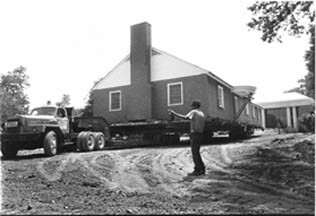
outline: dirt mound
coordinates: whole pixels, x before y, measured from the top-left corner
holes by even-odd
[[[269,143],[259,146],[256,150],[254,156],[243,161],[240,161],[236,164],[232,166],[235,170],[241,170],[243,174],[247,175],[253,179],[256,179],[267,186],[277,187],[285,191],[295,192],[298,197],[303,197],[308,202],[314,203],[314,194],[315,190],[314,177],[314,163],[315,141],[315,137],[313,134],[302,139],[297,139],[297,135],[293,135],[285,138],[275,138]]]
[[[43,157],[43,150],[20,151],[16,160],[1,160],[2,175],[1,182],[2,187],[1,214],[224,214],[258,214],[265,213],[276,214],[289,213],[293,214],[314,213],[314,148],[315,142],[314,135],[297,134],[277,135],[268,134],[250,139],[231,142],[225,141],[202,146],[201,152],[206,168],[206,176],[190,177],[186,174],[194,169],[189,146],[137,148],[97,151],[81,153],[77,152],[68,152],[52,157]]]

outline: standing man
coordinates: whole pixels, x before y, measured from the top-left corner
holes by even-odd
[[[203,138],[203,134],[205,122],[205,117],[204,113],[200,110],[201,103],[197,100],[194,100],[191,105],[192,109],[187,115],[182,115],[172,110],[168,110],[170,115],[174,115],[180,118],[185,119],[189,119],[190,121],[190,141],[191,149],[193,160],[195,166],[193,172],[188,174],[188,175],[193,176],[204,175],[205,173],[205,166],[202,160],[200,153],[200,146],[202,142]]]

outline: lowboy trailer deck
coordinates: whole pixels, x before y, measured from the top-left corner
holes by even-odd
[[[111,137],[119,137],[123,138],[127,140],[137,138],[142,144],[167,145],[178,144],[180,141],[180,137],[181,135],[190,133],[190,120],[158,120],[154,121],[150,121],[121,123],[114,123],[110,125]],[[231,121],[218,118],[209,118],[205,120],[204,138],[204,142],[209,142],[213,136],[215,132],[222,131],[229,131],[229,138],[245,138],[249,137],[253,134],[255,129],[259,129],[263,130],[262,126],[253,124],[249,124],[233,120]]]

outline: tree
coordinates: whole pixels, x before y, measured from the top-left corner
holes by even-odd
[[[82,110],[82,112],[83,116],[88,117],[92,117],[93,115],[93,90],[91,89],[89,93],[88,99],[85,106]]]
[[[27,114],[29,107],[29,101],[28,97],[25,92],[25,89],[30,86],[28,81],[29,77],[25,74],[26,68],[21,66],[10,72],[10,71],[6,74],[1,76],[0,89],[0,111],[1,123],[10,117],[11,117],[17,114]]]
[[[56,103],[57,106],[69,106],[70,104],[70,99],[71,101],[70,96],[71,95],[65,94],[63,94],[61,101]]]
[[[310,47],[309,50],[307,50],[304,57],[306,62],[306,66],[308,70],[308,74],[302,79],[298,80],[300,84],[300,86],[292,89],[286,92],[297,92],[303,94],[307,96],[315,99],[315,30],[313,26],[311,29]]]
[[[252,21],[247,24],[250,28],[263,32],[261,39],[264,41],[271,42],[275,40],[282,42],[281,37],[283,32],[288,32],[289,35],[298,36],[302,34],[310,32],[310,28],[313,23],[315,16],[315,12],[312,8],[313,2],[311,1],[265,1],[261,2],[256,2],[247,9],[253,13]]]
[[[85,106],[82,111],[83,112],[83,116],[85,116],[89,117],[93,116],[93,101],[94,103],[93,96],[93,88],[104,78],[99,78],[96,82],[95,80],[93,87],[90,89],[88,99]]]
[[[287,32],[289,35],[299,37],[303,34],[307,34],[310,35],[310,48],[306,53],[304,57],[307,67],[308,73],[304,78],[299,80],[300,86],[289,91],[295,91],[306,95],[315,98],[315,51],[314,53],[315,45],[315,26],[314,22],[315,16],[315,12],[312,7],[313,5],[313,1],[268,1],[266,2],[256,2],[248,8],[252,13],[252,21],[247,24],[251,29],[257,30],[262,32],[261,40],[269,43],[275,41],[282,42],[281,38],[284,32]]]

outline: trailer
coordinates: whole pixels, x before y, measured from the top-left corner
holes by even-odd
[[[190,120],[175,120],[173,116],[169,116],[169,119],[161,120],[135,121],[109,124],[105,118],[101,117],[89,117],[73,116],[73,107],[63,107],[47,106],[36,108],[31,111],[30,115],[18,115],[5,121],[1,126],[3,130],[1,134],[1,150],[4,157],[9,158],[15,157],[19,150],[40,148],[44,148],[44,154],[48,156],[54,156],[67,146],[74,145],[77,151],[86,151],[101,150],[112,144],[114,139],[121,139],[126,141],[125,146],[136,140],[138,146],[151,145],[176,145],[180,143],[180,136],[190,133]],[[238,120],[240,113],[244,110],[247,103],[249,103],[252,93],[248,91],[249,99],[242,105],[234,120],[227,120],[217,117],[209,117],[205,120],[204,137],[204,143],[210,143],[215,132],[222,131],[228,131],[230,138],[245,138],[249,137],[253,134],[254,130],[258,128],[263,130],[262,126],[255,124],[242,122]]]
[[[167,146],[174,145],[178,145],[180,142],[180,137],[186,134],[190,134],[190,122],[187,120],[180,120],[172,121],[160,120],[162,121],[141,122],[115,123],[110,125],[111,131],[111,136],[115,139],[119,138],[120,139],[128,141],[137,139],[139,145],[163,145]],[[204,137],[203,141],[205,144],[211,142],[213,137],[216,132],[227,132],[230,138],[234,139],[243,138],[248,138],[252,136],[256,128],[263,130],[261,126],[250,124],[246,124],[241,122],[235,121],[229,121],[217,118],[212,118],[205,121]]]
[[[1,151],[4,157],[10,158],[15,157],[19,150],[28,149],[44,148],[45,155],[49,156],[53,156],[60,152],[65,147],[69,145],[75,145],[79,151],[90,151],[103,149],[110,139],[110,127],[107,121],[101,117],[87,117],[73,116],[73,107],[44,106],[33,109],[29,115],[18,115],[9,119],[2,124],[1,143]]]
[[[190,120],[172,120],[172,116],[169,120],[161,120],[141,122],[116,123],[110,124],[111,137],[114,139],[121,139],[126,141],[133,140],[137,140],[139,146],[150,145],[155,145],[153,146],[162,145],[167,146],[174,145],[178,145],[180,142],[180,137],[186,134],[190,133]],[[222,132],[226,132],[231,139],[241,139],[250,138],[254,133],[256,129],[264,130],[262,126],[259,125],[246,123],[234,120],[226,120],[214,117],[215,118],[209,118],[205,120],[205,126],[203,136],[204,137],[203,142],[206,144],[212,142],[212,139],[215,133]]]

